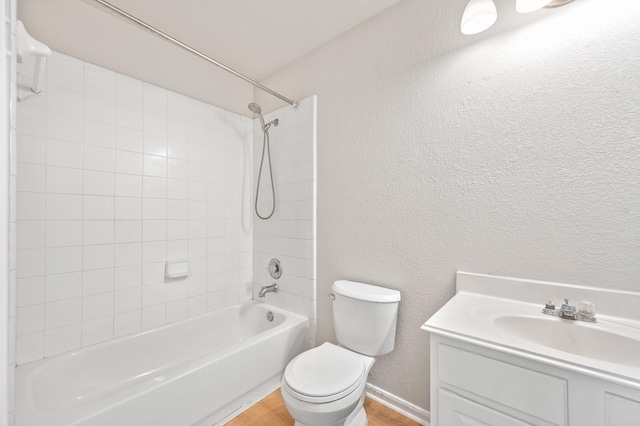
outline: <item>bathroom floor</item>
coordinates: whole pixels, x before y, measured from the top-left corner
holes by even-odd
[[[290,426],[294,425],[294,419],[290,416],[285,407],[280,393],[280,389],[278,389],[227,424],[227,426],[252,426],[257,425],[280,426]],[[368,426],[419,426],[419,424],[372,400],[367,398],[364,405],[368,415]]]

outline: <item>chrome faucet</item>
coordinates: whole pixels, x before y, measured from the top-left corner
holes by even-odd
[[[542,313],[566,319],[573,320],[583,321],[592,323],[596,323],[595,312],[595,306],[589,302],[581,302],[579,311],[575,305],[569,305],[569,298],[565,298],[563,303],[559,309],[557,309],[554,303],[550,301],[546,304],[542,311]]]
[[[266,294],[272,292],[277,293],[278,291],[278,286],[275,282],[274,284],[267,286],[262,286],[260,292],[259,290],[258,297],[260,298],[264,298]]]

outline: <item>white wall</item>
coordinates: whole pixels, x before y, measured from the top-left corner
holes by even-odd
[[[316,168],[316,96],[298,101],[298,108],[288,106],[266,115],[264,119],[268,123],[275,119],[279,119],[279,125],[269,127],[270,147],[276,202],[276,207],[272,217],[267,220],[261,220],[254,214],[254,230],[253,239],[254,255],[253,266],[254,298],[299,314],[310,319],[309,347],[315,347],[316,305]],[[259,213],[264,217],[269,215],[273,206],[268,157],[265,152],[258,203]],[[257,118],[254,123],[253,189],[255,193],[263,150],[263,135],[260,122]],[[281,260],[283,275],[278,279],[273,279],[266,270],[272,257]],[[258,296],[259,287],[277,282],[279,289],[278,293],[268,293],[262,300]]]
[[[378,360],[371,374],[370,382],[425,409],[429,407],[428,337],[418,327],[454,294],[454,272],[460,270],[640,291],[640,67],[640,4],[635,0],[579,0],[561,8],[523,16],[513,12],[513,0],[497,0],[499,22],[488,32],[471,38],[458,32],[466,1],[405,0],[262,81],[295,98],[318,94],[318,206],[317,229],[318,343],[334,339],[331,305],[327,297],[332,281],[345,278],[385,285],[402,291],[396,351]],[[267,111],[276,104],[258,91],[255,98]]]
[[[18,205],[17,360],[20,364],[139,331],[160,326],[251,298],[252,250],[250,197],[251,193],[252,120],[65,55],[54,53],[47,63],[47,81],[41,96],[29,98],[18,105]],[[188,279],[168,280],[164,277],[165,260],[189,258],[192,274]],[[30,69],[25,63],[23,74]]]

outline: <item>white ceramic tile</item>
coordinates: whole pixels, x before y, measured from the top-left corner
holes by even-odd
[[[180,300],[185,300],[188,296],[188,279],[175,279],[177,280],[172,280],[166,283],[167,302],[170,302]]]
[[[182,219],[189,219],[189,202],[185,200],[167,200],[167,218],[175,220]]]
[[[82,269],[85,270],[102,269],[114,267],[114,244],[107,244],[105,245],[82,246]]]
[[[115,265],[116,267],[132,265],[140,265],[142,262],[142,243],[123,243],[121,244],[115,244]],[[141,230],[140,235],[141,237]]]
[[[45,329],[48,330],[81,322],[82,299],[78,298],[45,303]]]
[[[163,115],[167,115],[168,109],[168,90],[146,83],[143,83],[144,99],[144,110],[151,111]]]
[[[20,336],[37,332],[44,330],[44,304],[26,306],[17,308],[16,319],[17,328],[16,330],[17,336]]]
[[[81,194],[83,189],[83,181],[82,176],[83,174],[81,169],[75,169],[56,167],[52,167],[46,166],[46,192],[49,193],[72,194]]]
[[[83,216],[83,200],[82,195],[54,194],[46,194],[46,217],[50,220],[80,220]]]
[[[188,240],[173,240],[171,241],[167,241],[167,260],[175,260],[184,259],[188,258],[189,253],[188,246]]]
[[[115,268],[115,287],[116,291],[138,287],[142,286],[142,268],[140,264],[136,264],[134,265],[124,266]]]
[[[45,278],[41,276],[39,277],[34,277],[18,279],[17,281],[16,304],[18,308],[26,306],[40,304],[44,303],[45,297]]]
[[[166,261],[166,241],[154,241],[150,242],[143,242],[143,263],[163,262]]]
[[[166,219],[167,213],[167,202],[165,199],[145,198],[143,200],[143,219]]]
[[[115,149],[111,148],[106,148],[88,145],[84,147],[84,159],[83,166],[85,170],[90,170],[110,172],[115,172]]]
[[[193,162],[189,162],[188,169],[189,174],[188,179],[197,181],[206,182],[208,179],[208,165],[205,163]]]
[[[119,313],[114,316],[114,337],[119,337],[139,332],[141,329],[141,310],[136,310],[129,312],[123,313]]]
[[[142,220],[115,220],[115,243],[134,243],[142,241]]]
[[[167,161],[166,157],[162,157],[153,155],[144,155],[143,162],[143,173],[145,176],[166,177],[167,175]]]
[[[18,171],[17,190],[21,192],[45,192],[46,178],[46,168],[42,165],[38,165],[21,163],[19,166]]]
[[[153,306],[166,303],[166,284],[163,283],[153,284],[142,286],[142,306],[145,307]]]
[[[128,197],[142,197],[143,191],[143,181],[142,176],[128,175],[124,174],[116,173],[115,178],[115,194],[118,198],[119,196]]]
[[[140,81],[121,74],[116,74],[116,100],[117,102],[140,108],[144,108],[143,87],[143,83]]]
[[[144,132],[149,133],[166,136],[167,134],[168,123],[167,116],[159,114],[146,110],[145,110],[143,115],[144,119]]]
[[[65,247],[82,245],[82,222],[77,220],[75,221],[46,221],[46,241],[47,247]]]
[[[145,154],[159,156],[167,156],[167,151],[168,141],[167,136],[146,132],[144,134],[144,141],[143,145]]]
[[[87,221],[86,219],[83,223],[83,244],[86,245],[110,244],[114,242],[115,225],[113,220],[102,221],[100,220],[93,220]]]
[[[115,216],[116,220],[138,220],[142,219],[142,198],[119,197],[115,197]]]
[[[99,97],[111,101],[115,101],[116,97],[116,87],[115,72],[89,64],[85,63],[84,78],[84,92],[90,95]]]
[[[16,342],[16,361],[18,365],[20,365],[40,359],[44,356],[44,333],[42,332],[35,333],[17,337]]]
[[[182,140],[175,137],[171,137],[171,133],[168,142],[168,156],[173,159],[188,160],[189,158],[189,146],[187,140]]]
[[[141,329],[146,330],[159,327],[166,323],[166,305],[162,304],[145,308],[142,309],[142,324]]]
[[[189,99],[185,96],[178,94],[174,92],[168,92],[168,116],[172,118],[187,121],[189,112],[188,103]]]
[[[202,125],[208,125],[208,105],[202,102],[193,99],[189,99],[189,122]]]
[[[189,317],[192,317],[203,314],[207,311],[207,298],[204,294],[202,295],[188,298],[188,313]]]
[[[114,219],[114,198],[109,196],[95,196],[85,195],[83,198],[83,220],[105,220]]]
[[[144,128],[143,122],[144,120],[143,110],[130,105],[116,103],[116,126],[134,130],[142,131]]]
[[[140,153],[143,152],[143,132],[138,130],[131,129],[123,127],[116,127],[116,149],[121,150],[136,152]]]
[[[52,139],[48,139],[46,145],[46,161],[47,165],[52,166],[75,168],[82,168],[83,164],[82,162],[83,154],[83,145],[73,142],[59,141]]]
[[[155,241],[166,240],[166,220],[143,220],[143,241]]]
[[[170,240],[189,239],[189,225],[188,220],[167,220],[167,239]]]
[[[27,135],[17,135],[17,161],[24,163],[37,164],[45,164],[46,158],[46,138]]]
[[[148,198],[167,198],[167,179],[158,177],[143,176],[143,197]]]
[[[47,275],[79,271],[82,270],[82,247],[76,246],[72,247],[64,247],[46,248],[46,271]]]
[[[50,139],[61,140],[79,143],[83,143],[84,139],[84,126],[83,121],[81,118],[53,112],[47,112],[46,117],[46,137]]]
[[[76,64],[72,64],[60,61],[48,60],[46,68],[47,72],[46,77],[47,85],[52,85],[80,92],[83,90],[83,66]]]
[[[189,193],[188,194],[189,188],[188,181],[184,180],[167,179],[167,191],[166,198],[170,199],[181,200],[187,200]]]
[[[114,336],[114,322],[112,317],[106,317],[87,321],[82,323],[82,347],[106,341],[112,339]]]
[[[115,148],[115,143],[116,137],[115,128],[113,125],[89,120],[84,120],[84,141],[85,145],[99,146],[107,148]]]
[[[143,171],[143,156],[138,153],[118,150],[116,152],[115,169],[117,173],[133,174],[137,175],[141,175]]]
[[[47,88],[47,110],[56,113],[78,117],[83,117],[83,108],[84,102],[82,93],[75,91],[52,85],[53,86]]]
[[[163,283],[167,281],[165,278],[165,261],[156,261],[156,262],[144,264],[142,268],[142,282],[143,286],[145,285]]]
[[[46,195],[43,193],[37,193],[19,192],[17,196],[17,217],[21,220],[29,221],[30,220],[41,220],[45,219],[46,205]]]
[[[53,275],[48,275],[46,278],[45,287],[46,297],[45,295],[46,302],[56,301],[81,297],[82,293],[82,272],[72,272],[74,273],[69,273]]]
[[[172,179],[189,180],[189,162],[187,161],[169,158],[168,163],[168,177]]]
[[[224,291],[217,291],[215,292],[211,292],[206,295],[207,305],[207,311],[213,311],[221,309],[224,307]]]
[[[142,308],[142,289],[140,287],[117,291],[115,293],[115,313],[119,313],[126,312],[134,310],[138,310]]]
[[[17,126],[20,134],[26,134],[36,136],[45,137],[47,128],[47,116],[46,112],[40,109],[27,107],[23,106],[19,106],[17,110]]]
[[[109,292],[107,293],[96,294],[87,296],[83,296],[82,303],[82,321],[88,321],[99,318],[112,316],[114,311],[114,292]]]
[[[189,220],[204,220],[208,219],[208,215],[207,208],[208,206],[206,201],[189,201]]]
[[[28,249],[41,248],[45,247],[45,238],[46,234],[45,229],[45,221],[22,221],[17,223],[17,249]]]
[[[114,173],[88,170],[83,170],[83,193],[86,195],[94,195],[113,196],[115,189],[115,177]]]
[[[80,323],[44,331],[44,356],[47,357],[70,351],[81,347],[81,327]]]
[[[178,300],[167,303],[166,308],[166,322],[170,323],[186,319],[188,316],[188,301],[185,299],[181,300]]]
[[[84,102],[84,119],[100,122],[111,125],[115,125],[115,102],[104,99],[98,97],[85,95]]]
[[[104,293],[113,292],[114,290],[114,278],[115,272],[114,268],[107,268],[107,269],[84,271],[82,275],[82,293],[84,296]]]

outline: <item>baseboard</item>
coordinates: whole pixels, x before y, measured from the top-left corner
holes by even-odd
[[[367,383],[367,396],[373,400],[389,408],[422,425],[426,426],[430,426],[430,412],[415,405],[374,385]]]

